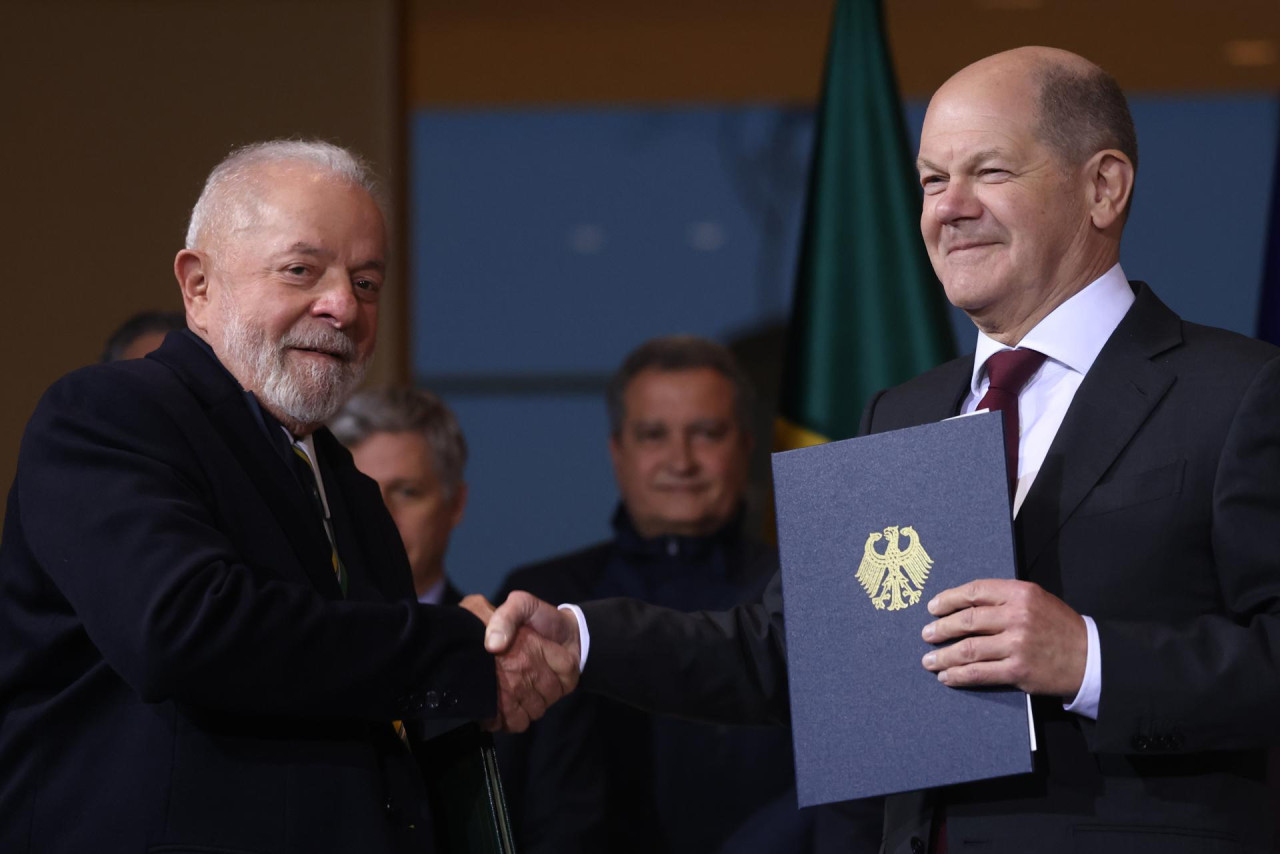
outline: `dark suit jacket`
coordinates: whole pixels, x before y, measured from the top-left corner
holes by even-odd
[[[461,602],[464,596],[458,588],[456,588],[452,582],[446,578],[445,586],[442,595],[440,604],[448,606],[457,605]]]
[[[793,787],[793,758],[786,733],[773,728],[722,727],[652,716],[609,699],[580,693],[563,701],[525,734],[497,740],[522,851],[563,854],[691,852],[706,854],[718,850],[799,852],[810,849],[811,816],[797,812]],[[711,537],[643,539],[620,507],[614,522],[616,536],[610,541],[511,572],[496,600],[522,589],[551,602],[577,602],[617,591],[688,607],[727,607],[756,600],[777,569],[777,549],[742,536],[739,518]]]
[[[1020,576],[1040,584],[1098,623],[1102,664],[1102,693],[1097,723],[1063,712],[1058,698],[1036,698],[1038,750],[1034,774],[892,798],[886,810],[885,854],[921,854],[936,796],[946,804],[950,852],[1230,852],[1271,850],[1265,746],[1275,738],[1280,688],[1280,350],[1260,342],[1182,321],[1141,284],[1136,303],[1110,338],[1076,395],[1015,524]],[[761,607],[685,620],[616,601],[585,607],[593,642],[583,684],[631,700],[655,698],[668,710],[720,717],[782,718],[785,714],[780,601],[776,585]],[[928,423],[956,413],[967,389],[972,357],[954,361],[873,399],[864,418],[864,433]],[[724,673],[717,694],[695,690],[706,667]]]
[[[389,724],[394,719],[489,716],[495,707],[493,660],[481,649],[481,625],[466,612],[414,603],[407,560],[375,484],[356,471],[348,453],[323,429],[314,438],[351,590],[344,601],[330,566],[330,547],[319,518],[252,403],[204,345],[188,333],[174,333],[147,359],[94,366],[70,374],[48,390],[28,426],[9,500],[0,563],[0,852],[380,852],[429,850],[431,829],[421,779]]]

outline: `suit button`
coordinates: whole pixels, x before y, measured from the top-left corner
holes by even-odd
[[[1151,740],[1147,736],[1137,735],[1132,740],[1132,745],[1135,750],[1140,752],[1144,752],[1150,749],[1152,745]]]
[[[441,701],[441,696],[439,692],[432,690],[425,692],[424,701],[426,708],[434,710],[439,708]]]
[[[925,843],[918,837],[911,837],[910,844],[912,854],[924,854],[925,850]]]

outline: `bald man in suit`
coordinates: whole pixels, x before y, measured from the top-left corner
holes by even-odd
[[[1017,545],[1018,581],[977,580],[934,596],[921,634],[939,646],[920,663],[954,690],[1012,685],[1033,695],[1038,746],[1032,774],[888,798],[883,854],[938,852],[1260,852],[1273,850],[1266,749],[1273,738],[1280,691],[1280,351],[1267,344],[1181,320],[1146,285],[1125,279],[1118,253],[1137,171],[1136,137],[1123,94],[1107,74],[1080,56],[1049,48],[1023,48],[980,60],[953,76],[930,100],[917,161],[924,195],[921,232],[950,301],[965,311],[978,329],[976,352],[874,397],[864,414],[864,434],[928,423],[978,408],[1002,362],[1030,359],[1024,384],[1013,391],[1017,413],[1011,495]],[[725,613],[683,617],[620,599],[582,605],[579,615],[514,595],[490,623],[488,643],[498,649],[522,622],[587,651],[582,685],[654,709],[727,721],[786,720],[787,706],[781,591],[776,580],[761,604]]]

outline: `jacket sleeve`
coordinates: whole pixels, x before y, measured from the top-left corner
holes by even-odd
[[[629,599],[606,599],[581,605],[592,637],[589,657],[581,679],[583,687],[655,713],[676,715],[710,722],[741,724],[786,723],[789,719],[780,573],[774,576],[760,602],[738,606],[728,611],[685,613]]]
[[[1103,676],[1099,718],[1092,742],[1101,751],[1163,753],[1254,748],[1275,739],[1275,710],[1280,707],[1280,359],[1273,359],[1261,368],[1240,400],[1218,458],[1211,499],[1210,554],[1222,601],[1207,604],[1205,615],[1174,623],[1097,619]]]
[[[23,441],[11,508],[20,514],[21,545],[35,570],[46,575],[96,651],[146,702],[168,700],[253,715],[342,716],[378,720],[427,717],[483,717],[492,714],[496,688],[493,662],[481,645],[482,625],[466,611],[399,602],[328,601],[307,585],[287,581],[268,567],[253,565],[220,524],[226,495],[217,494],[199,460],[194,435],[139,375],[90,369],[70,375],[48,391],[30,422]]]

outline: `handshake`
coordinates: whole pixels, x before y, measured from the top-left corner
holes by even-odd
[[[515,590],[498,609],[480,595],[468,595],[460,604],[486,624],[484,643],[487,650],[495,656],[498,688],[497,715],[482,725],[492,731],[522,732],[534,721],[542,717],[549,707],[576,687],[580,671],[581,643],[577,618],[572,611],[559,609],[525,592]]]

